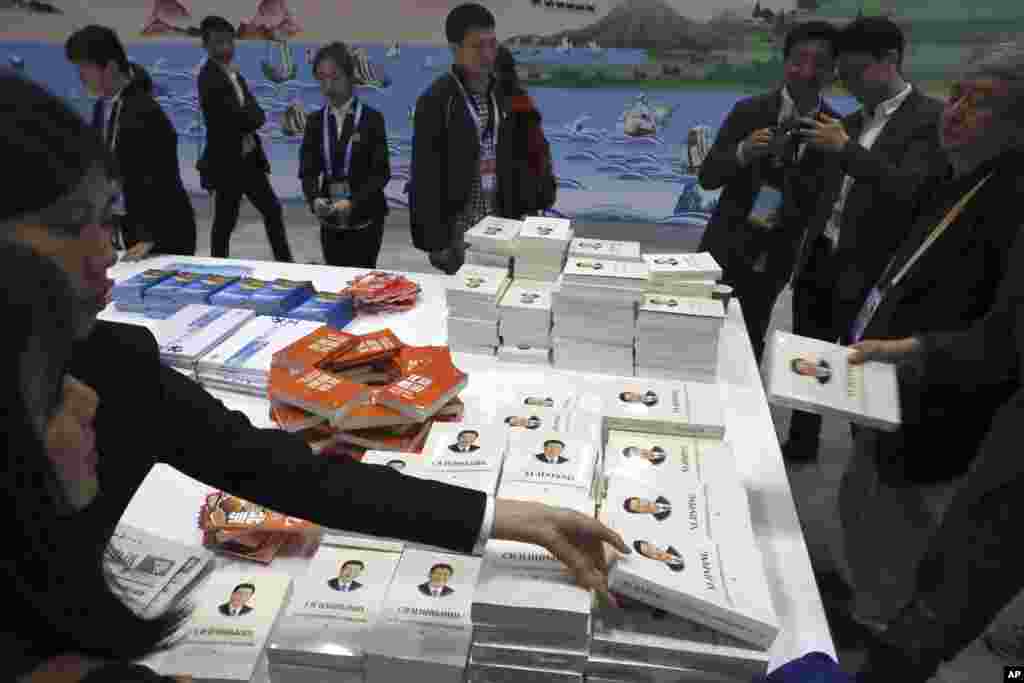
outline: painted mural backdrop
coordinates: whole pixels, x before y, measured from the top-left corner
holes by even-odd
[[[560,188],[555,213],[580,219],[677,223],[681,230],[701,228],[717,197],[698,188],[691,163],[698,161],[732,105],[741,97],[773,86],[781,73],[780,38],[795,22],[817,17],[843,21],[861,14],[889,14],[906,26],[912,44],[906,60],[909,75],[931,91],[941,90],[956,67],[987,43],[1017,36],[1024,27],[1024,4],[1016,0],[985,0],[967,7],[950,0],[799,0],[796,5],[772,7],[770,1],[722,11],[703,21],[686,17],[686,1],[632,0],[601,5],[579,17],[544,8],[545,0],[520,0],[537,6],[535,28],[552,27],[549,33],[504,33],[502,3],[489,3],[497,14],[499,35],[517,57],[521,74],[542,111]],[[192,191],[201,193],[195,166],[205,135],[196,89],[196,76],[205,58],[195,28],[207,11],[222,13],[240,26],[236,60],[269,117],[262,134],[271,162],[274,185],[283,199],[298,200],[297,155],[306,113],[323,105],[309,64],[316,47],[330,39],[317,16],[304,17],[298,0],[238,0],[250,10],[190,7],[177,0],[155,0],[134,26],[124,26],[123,8],[96,8],[88,18],[68,22],[60,5],[21,0],[0,0],[0,53],[7,65],[47,84],[88,116],[92,106],[63,55],[63,39],[76,26],[95,21],[116,27],[128,47],[129,57],[151,72],[161,102],[179,133],[183,177]],[[393,206],[406,207],[414,99],[436,78],[450,68],[451,52],[439,41],[347,39],[356,50],[359,95],[382,112],[387,122],[394,179],[386,191]],[[434,34],[452,4],[441,2],[425,13],[423,1],[407,0]],[[45,37],[21,30],[8,18],[42,14],[49,30]],[[829,97],[841,112],[853,111],[855,102],[838,90]]]

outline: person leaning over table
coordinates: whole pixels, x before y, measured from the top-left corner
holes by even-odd
[[[1000,283],[1011,267],[1010,250],[1021,229],[1022,218],[1006,208],[1006,198],[1024,195],[1024,53],[1015,45],[992,47],[954,83],[940,122],[940,142],[949,162],[948,173],[924,184],[915,202],[914,221],[907,240],[896,250],[849,333],[850,340],[903,338],[935,331],[958,331],[967,329],[991,310]],[[1016,389],[1010,380],[976,388],[966,401],[961,386],[930,386],[927,392],[904,391],[901,397],[902,425],[892,433],[859,426],[854,432],[854,453],[841,482],[839,499],[847,564],[852,581],[853,601],[834,600],[830,616],[837,625],[851,618],[862,626],[875,631],[891,620],[912,596],[915,569],[928,538],[937,527],[998,408]],[[843,628],[835,628],[837,641],[844,641]]]
[[[242,413],[230,410],[198,384],[162,364],[154,337],[144,327],[97,321],[96,316],[110,300],[111,285],[106,270],[116,262],[107,218],[113,196],[110,163],[97,136],[69,107],[39,85],[10,73],[0,75],[0,155],[18,168],[24,191],[6,194],[0,201],[0,230],[3,238],[29,247],[57,263],[73,284],[75,341],[67,362],[60,362],[67,374],[91,388],[100,399],[95,418],[98,493],[74,520],[76,541],[92,546],[105,543],[135,492],[156,462],[163,462],[216,489],[228,491],[269,508],[327,526],[416,541],[464,553],[479,552],[490,537],[541,544],[566,563],[580,584],[607,595],[604,542],[628,553],[620,536],[593,519],[566,509],[494,498],[476,491],[402,475],[388,467],[366,465],[349,460],[330,461],[314,456],[305,441],[281,430],[255,428]],[[50,648],[48,639],[35,647]],[[60,653],[47,650],[43,659]]]
[[[322,109],[308,116],[299,155],[299,175],[305,197],[312,211],[320,220],[320,232],[325,261],[328,265],[375,269],[382,241],[384,221],[389,211],[384,189],[391,177],[385,122],[381,114],[353,93],[354,62],[346,44],[334,42],[320,48],[314,57],[312,68],[327,103]]]
[[[1024,269],[1009,269],[991,311],[967,331],[923,334],[896,340],[868,339],[853,345],[852,364],[873,360],[899,363],[900,393],[926,394],[935,389],[957,389],[967,404],[979,390],[1011,382],[1017,391],[997,410],[990,429],[975,453],[960,454],[963,460],[973,460],[916,569],[913,599],[889,624],[869,652],[867,673],[891,673],[910,683],[927,680],[943,660],[950,660],[979,636],[1024,586],[1018,564],[1020,529],[1024,521],[1024,461],[1019,456],[1024,408]],[[1009,260],[1014,263],[1024,262],[1024,232],[1017,239]]]

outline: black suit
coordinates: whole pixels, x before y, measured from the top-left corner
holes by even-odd
[[[266,122],[266,115],[249,90],[243,77],[239,73],[238,78],[244,97],[244,105],[240,104],[233,84],[223,67],[212,59],[208,59],[201,70],[198,79],[200,103],[206,127],[206,146],[198,165],[205,185],[215,192],[215,215],[211,238],[211,254],[216,257],[228,257],[230,236],[237,223],[241,199],[244,194],[262,214],[270,243],[276,260],[291,262],[291,254],[285,232],[282,207],[268,179],[270,167],[257,132]],[[243,156],[244,138],[252,134],[256,147],[247,155]]]
[[[112,141],[118,176],[122,183],[126,215],[119,221],[126,247],[130,247],[140,242],[153,242],[152,254],[194,255],[196,251],[197,231],[194,209],[181,179],[178,155],[178,137],[173,125],[161,107],[146,90],[140,74],[124,88],[118,101],[112,105],[105,131],[104,122],[99,120],[100,101],[94,110],[93,124],[105,138],[109,147]]]
[[[777,169],[769,157],[754,160],[742,167],[737,158],[738,146],[755,130],[776,127],[783,102],[781,89],[773,92],[745,99],[736,104],[725,120],[699,173],[700,185],[709,190],[723,188],[718,205],[702,237],[699,250],[710,252],[723,268],[723,280],[730,284],[743,307],[743,313],[756,358],[760,360],[774,302],[792,272],[805,217],[811,213],[823,186],[821,171],[827,163],[823,153],[809,148],[805,149],[798,164]],[[768,234],[752,228],[748,219],[759,191],[764,183],[779,189],[784,197],[778,226]],[[754,269],[762,254],[767,259],[762,273]],[[838,115],[825,104],[822,111],[831,116]]]
[[[429,582],[425,582],[418,586],[419,591],[424,595],[429,596],[433,596]],[[455,591],[446,585],[441,588],[439,597],[444,597],[454,592]]]
[[[219,611],[222,615],[227,616],[232,616],[230,612],[230,607],[229,603],[224,603],[219,606]],[[233,616],[243,616],[251,612],[252,608],[243,605],[239,610],[239,614]]]
[[[848,342],[851,327],[862,303],[892,254],[906,236],[911,224],[912,200],[926,178],[945,166],[938,139],[938,123],[942,108],[940,101],[920,94],[916,87],[888,121],[870,150],[857,142],[867,123],[862,109],[848,116],[843,122],[851,141],[830,159],[829,184],[809,225],[797,263],[793,297],[794,333],[831,342]],[[818,442],[821,426],[821,416],[795,410],[790,425],[790,439]],[[846,174],[854,180],[842,213],[838,246],[834,252],[824,233]]]
[[[546,464],[554,464],[559,465],[569,461],[568,459],[562,456],[558,456],[555,462],[551,462],[543,453],[539,453],[535,455],[538,460]]]
[[[333,577],[328,582],[329,586],[334,590],[341,591],[341,583],[337,577]],[[348,591],[346,592],[351,592],[357,590],[363,586],[363,584],[354,580],[350,582]]]
[[[453,444],[449,446],[449,450],[456,453],[470,452],[474,452],[480,449],[478,445],[474,445],[469,446],[468,450],[464,451],[460,450],[457,444]]]
[[[375,268],[382,240],[384,220],[389,211],[384,189],[391,177],[385,122],[383,116],[376,110],[363,103],[357,138],[352,147],[351,164],[347,174],[351,189],[352,209],[347,221],[348,226],[367,226],[356,230],[342,230],[325,225],[321,225],[321,240],[327,265]],[[307,117],[305,132],[300,150],[299,173],[305,197],[311,208],[315,199],[328,196],[328,178],[332,173],[326,166],[323,144],[325,110],[321,109]],[[333,141],[332,156],[336,168],[340,169],[347,144],[353,135],[354,113],[356,104],[354,100],[345,119],[340,136]]]
[[[671,504],[669,500],[663,496],[659,496],[655,501],[656,504],[660,504],[668,506],[668,509],[661,512],[657,512],[653,513],[653,517],[658,521],[663,521],[671,515]]]

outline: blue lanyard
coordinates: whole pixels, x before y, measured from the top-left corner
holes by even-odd
[[[457,75],[452,71],[452,75],[462,94],[466,103],[467,107],[476,127],[481,146],[484,146],[484,138],[485,132],[483,128],[480,116],[477,112],[476,107],[472,98],[466,91]],[[491,101],[493,108],[493,114],[491,117],[491,123],[493,127],[493,134],[492,141],[495,148],[497,147],[500,116],[496,97],[492,88],[491,97]]]
[[[334,175],[333,156],[334,141],[330,140],[329,127],[329,118],[332,114],[330,105],[325,105],[324,110],[323,138],[324,154],[326,162],[326,176],[330,178]],[[342,177],[347,177],[350,166],[353,144],[362,115],[362,103],[356,99],[355,106],[354,122],[351,134],[347,143],[343,159]],[[343,128],[344,120],[337,121],[339,135]]]

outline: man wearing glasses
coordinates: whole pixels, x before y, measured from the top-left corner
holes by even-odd
[[[326,100],[325,106],[308,117],[300,152],[299,173],[305,197],[311,210],[321,223],[321,239],[325,261],[328,265],[375,269],[382,241],[384,219],[389,211],[384,190],[391,177],[385,122],[381,114],[353,94],[354,62],[346,44],[336,41],[319,49],[313,60],[313,70]]]

